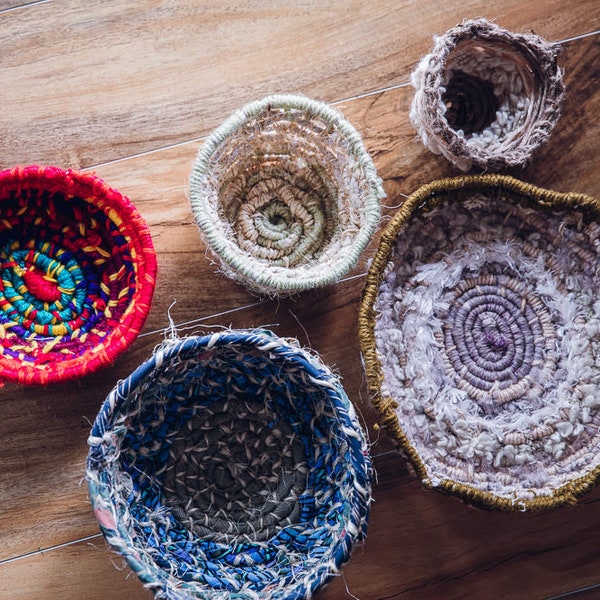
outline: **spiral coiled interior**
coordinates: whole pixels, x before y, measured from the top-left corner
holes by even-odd
[[[108,540],[124,555],[141,579],[177,599],[186,597],[253,598],[309,597],[344,564],[354,543],[365,535],[370,495],[370,462],[365,441],[353,408],[338,381],[317,358],[267,332],[226,331],[207,336],[168,342],[111,393],[93,425],[88,460],[88,481],[96,515]]]
[[[253,542],[270,540],[279,529],[297,524],[301,513],[300,497],[306,488],[307,467],[303,444],[289,424],[282,420],[261,401],[249,399],[208,405],[185,425],[174,440],[169,455],[163,486],[166,501],[171,507],[178,520],[204,539],[218,541]]]
[[[128,242],[104,212],[80,198],[25,188],[20,194],[15,194],[3,201],[0,228],[0,324],[3,333],[1,342],[4,354],[36,364],[49,363],[79,356],[88,349],[92,348],[107,335],[129,306],[136,288],[134,265],[126,256]],[[114,250],[121,247],[124,253]]]
[[[332,238],[337,210],[337,194],[335,184],[312,156],[312,164],[283,153],[276,156],[270,154],[265,156],[257,156],[245,163],[232,165],[220,192],[223,215],[232,228],[238,245],[250,256],[277,266],[293,267],[308,263],[318,257]]]
[[[235,113],[214,132],[200,150],[190,178],[190,202],[203,238],[225,274],[262,295],[282,297],[337,281],[355,265],[377,226],[380,214],[380,199],[385,195],[380,180],[356,130],[340,113],[327,105],[302,96],[276,95],[250,104]]]
[[[399,230],[375,300],[374,342],[383,377],[381,396],[392,399],[397,422],[417,456],[424,477],[434,485],[451,480],[461,489],[501,498],[503,502],[527,502],[548,497],[591,473],[598,462],[600,403],[598,391],[600,312],[600,278],[596,270],[600,257],[598,222],[581,211],[555,210],[551,212],[493,191],[488,195],[476,192],[459,201],[438,193],[431,207],[417,214]]]
[[[481,400],[492,398],[494,402],[502,404],[511,400],[521,398],[532,384],[530,377],[546,357],[552,362],[552,371],[557,367],[550,351],[557,343],[550,313],[543,302],[531,294],[528,286],[516,278],[491,273],[464,280],[444,297],[450,307],[443,315],[444,321],[441,334],[447,367],[457,384],[472,397]]]

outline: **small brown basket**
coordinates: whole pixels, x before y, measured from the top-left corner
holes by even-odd
[[[436,38],[433,49],[419,63],[410,80],[416,90],[411,107],[410,118],[426,147],[436,154],[441,154],[465,172],[475,165],[488,170],[498,170],[508,167],[522,166],[529,161],[534,150],[546,141],[559,117],[561,100],[564,92],[561,69],[557,65],[558,44],[550,44],[535,34],[515,34],[483,19],[464,22]]]

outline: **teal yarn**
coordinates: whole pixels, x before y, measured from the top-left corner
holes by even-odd
[[[366,536],[372,472],[366,439],[353,408],[338,379],[316,356],[266,331],[229,331],[168,342],[110,393],[96,418],[89,439],[87,477],[93,509],[107,541],[122,555],[145,586],[161,600],[297,600],[309,597],[332,577],[349,558],[352,548]]]
[[[202,236],[224,273],[260,295],[279,297],[336,282],[354,266],[370,240],[379,222],[381,200],[385,195],[380,178],[359,134],[340,112],[326,104],[303,96],[283,94],[270,96],[251,103],[236,112],[211,134],[200,149],[190,177],[190,199],[192,210]]]

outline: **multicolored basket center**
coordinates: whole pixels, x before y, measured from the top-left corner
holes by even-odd
[[[541,510],[571,502],[594,484],[600,472],[600,278],[600,202],[584,195],[552,193],[501,175],[443,180],[421,188],[409,198],[386,229],[369,273],[360,314],[360,334],[370,385],[383,424],[411,460],[419,476],[429,486],[449,491],[483,506],[511,510]]]
[[[159,599],[296,599],[308,597],[345,564],[355,543],[364,538],[370,500],[370,465],[366,442],[353,408],[338,380],[317,358],[267,332],[233,331],[168,343],[111,392],[95,422],[89,441],[88,478],[94,512],[109,543],[126,558],[131,568]]]
[[[95,176],[56,168],[31,166],[0,172],[0,379],[25,384],[44,384],[82,376],[112,362],[136,337],[148,313],[155,282],[156,260],[148,228],[134,206],[124,197]]]

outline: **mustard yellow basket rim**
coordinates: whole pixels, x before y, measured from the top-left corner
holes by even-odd
[[[377,355],[374,329],[376,316],[374,306],[384,274],[384,270],[389,261],[397,235],[415,214],[432,204],[439,198],[453,192],[484,192],[496,189],[500,193],[518,196],[540,209],[546,208],[577,209],[592,211],[600,216],[600,200],[582,193],[558,192],[538,187],[507,175],[488,174],[484,175],[469,175],[440,179],[422,186],[408,197],[383,231],[368,272],[360,303],[358,321],[359,340],[365,368],[370,399],[379,416],[378,428],[383,428],[412,465],[418,477],[429,487],[427,469],[418,452],[412,445],[400,425],[394,410],[398,405],[396,401],[382,392],[383,372]],[[584,476],[573,480],[555,490],[553,494],[517,502],[451,479],[443,479],[434,488],[455,495],[480,508],[527,512],[548,510],[576,502],[578,498],[591,489],[600,476],[600,466]]]

